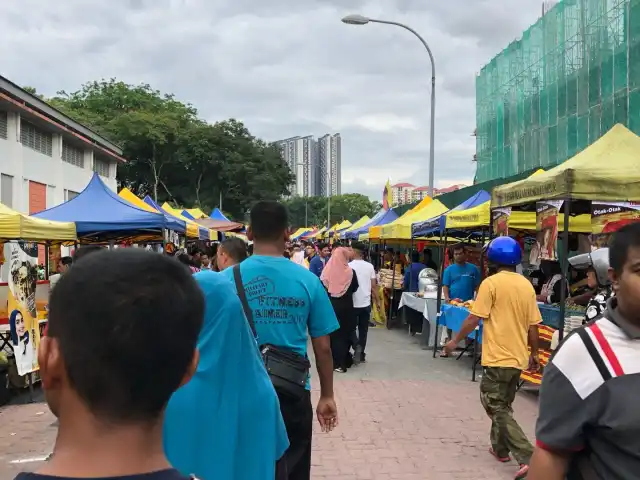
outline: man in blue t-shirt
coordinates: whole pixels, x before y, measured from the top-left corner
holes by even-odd
[[[312,257],[310,261],[309,270],[319,278],[321,275],[325,265],[329,256],[329,249],[328,245],[324,243],[319,243],[317,249],[317,253]]]
[[[253,241],[254,254],[240,264],[240,271],[249,306],[252,311],[259,345],[268,344],[287,349],[303,356],[307,355],[307,338],[311,338],[321,390],[316,414],[323,431],[331,431],[337,423],[337,411],[333,390],[333,363],[329,335],[338,329],[339,325],[328,295],[318,277],[308,270],[282,256],[288,236],[288,214],[285,206],[277,202],[263,201],[252,207],[247,237]],[[289,479],[310,479],[312,426],[313,416],[309,382],[306,394],[302,399],[293,399],[289,396],[279,394],[281,411],[288,433],[290,446],[285,455]],[[233,282],[233,268],[222,272]]]
[[[473,299],[481,281],[481,277],[479,269],[473,264],[466,262],[466,250],[464,245],[461,244],[453,247],[454,263],[445,269],[442,282],[443,286],[443,296],[446,303],[453,299],[458,299],[464,302]]]

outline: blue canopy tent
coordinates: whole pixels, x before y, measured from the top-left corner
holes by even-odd
[[[75,222],[79,238],[95,242],[127,239],[150,236],[162,238],[162,230],[167,229],[184,232],[186,228],[184,222],[171,220],[160,214],[144,210],[125,200],[110,189],[102,180],[98,174],[94,174],[91,180],[84,190],[71,200],[32,216],[47,220]]]
[[[384,225],[393,221],[397,219],[398,215],[394,212],[393,208],[389,210],[380,210],[368,223],[357,229],[346,233],[345,237],[348,239],[358,239],[359,235],[363,234],[368,233],[369,228],[375,226]]]
[[[147,195],[143,200],[146,204],[152,207],[163,214],[165,217],[172,218],[178,221],[185,223],[185,232],[189,234],[187,236],[190,238],[196,238],[190,234],[185,221],[172,213],[167,211],[155,202],[151,197]],[[198,235],[198,239],[203,240],[210,240],[209,230],[208,229],[198,225]],[[193,225],[197,225],[195,222],[192,222]]]
[[[210,218],[214,220],[225,221],[229,222],[230,221],[218,208],[214,208],[210,215]]]
[[[424,221],[412,224],[412,237],[425,237],[437,233],[443,233],[446,226],[446,215],[450,212],[455,211],[466,210],[477,206],[490,200],[491,196],[488,192],[481,190],[463,202],[455,207],[440,215]]]
[[[212,238],[211,235],[214,233],[209,233],[212,231],[204,227],[199,225],[199,240],[217,240],[220,235],[219,232],[216,238]],[[195,217],[185,209],[181,211],[181,215],[185,218],[194,222],[197,223]]]

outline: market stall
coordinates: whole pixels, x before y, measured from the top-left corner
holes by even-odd
[[[84,190],[71,200],[34,215],[38,219],[75,223],[78,237],[81,243],[97,243],[108,244],[109,242],[136,239],[140,241],[162,241],[164,232],[177,227],[176,223],[168,220],[164,215],[139,208],[125,200],[112,191],[102,180],[98,174],[94,174],[92,179]]]
[[[38,244],[50,245],[62,242],[73,242],[77,240],[75,223],[69,222],[58,222],[39,219],[20,213],[0,204],[0,353],[7,362],[0,362],[0,405],[8,398],[7,386],[20,387],[34,383],[32,373],[38,370],[37,350],[40,340],[41,330],[47,322],[46,306],[48,302],[49,290],[49,281],[38,281]]]
[[[196,238],[200,240],[217,240],[217,234],[215,230],[208,226],[204,226],[198,222],[190,219],[182,215],[182,211],[179,209],[175,209],[166,202],[160,207],[160,210],[174,217],[183,221],[188,225],[191,224],[192,228],[197,227],[198,236]],[[148,200],[152,200],[147,196],[144,201],[149,204]]]
[[[370,222],[371,218],[369,216],[365,215],[351,225],[349,227],[338,232],[339,239],[348,239],[347,234],[352,231],[356,230]]]

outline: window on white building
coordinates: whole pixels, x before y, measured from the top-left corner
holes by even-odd
[[[0,176],[0,203],[8,207],[13,208],[13,176],[2,174]]]
[[[63,140],[62,149],[62,160],[67,163],[84,169],[84,151],[81,149],[68,144],[68,143]]]
[[[7,139],[8,137],[8,116],[7,112],[3,111],[0,111],[0,138]]]
[[[105,159],[101,158],[97,156],[94,156],[93,170],[101,176],[108,178],[109,176],[109,161]]]
[[[71,200],[79,195],[79,193],[74,191],[68,190],[65,189],[64,194],[65,192],[65,201],[67,201]]]
[[[21,123],[21,128],[20,141],[24,146],[49,156],[52,156],[52,134],[41,129],[26,121],[22,120]]]

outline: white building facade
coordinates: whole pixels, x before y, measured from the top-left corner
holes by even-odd
[[[0,76],[0,203],[23,213],[32,214],[50,208],[74,197],[86,187],[95,171],[99,174],[107,185],[115,191],[117,187],[116,176],[117,164],[123,161],[121,148],[68,117],[6,79]]]

